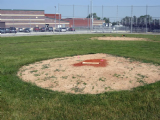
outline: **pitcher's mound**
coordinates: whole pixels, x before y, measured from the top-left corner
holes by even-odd
[[[72,57],[58,58],[34,63],[27,66],[23,66],[18,73],[18,76],[25,81],[34,83],[38,86],[47,89],[51,89],[51,90],[77,94],[93,94],[102,93],[107,91],[118,90],[129,90],[135,87],[155,82],[160,80],[160,66],[155,66],[151,64],[142,63],[121,57],[116,57],[111,55],[103,54],[91,54],[87,55],[81,55]]]
[[[147,39],[143,38],[139,38],[125,37],[95,37],[91,38],[92,40],[96,39],[101,40],[110,40],[114,41],[114,40],[118,41],[122,40],[120,41],[149,41]]]

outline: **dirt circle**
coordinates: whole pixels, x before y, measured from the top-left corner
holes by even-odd
[[[72,57],[58,58],[54,59],[46,60],[25,66],[24,66],[19,70],[18,75],[23,81],[35,83],[38,86],[46,89],[50,89],[50,90],[76,94],[95,94],[116,90],[116,91],[123,90],[129,90],[135,87],[140,86],[158,81],[160,81],[160,66],[156,66],[152,64],[143,63],[135,61],[121,57],[116,57],[111,55],[105,54],[90,54],[88,55],[81,55]],[[101,64],[105,61],[105,66],[94,66],[94,64]],[[95,60],[95,59],[100,61],[85,61],[88,60]],[[80,65],[76,66],[76,64],[86,64],[84,65]],[[101,61],[102,63],[99,62]]]

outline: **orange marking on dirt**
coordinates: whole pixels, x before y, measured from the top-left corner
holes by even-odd
[[[78,63],[73,64],[73,66],[77,67],[82,66],[87,66],[100,67],[106,67],[107,65],[107,61],[104,59],[88,59],[90,60],[86,60]]]

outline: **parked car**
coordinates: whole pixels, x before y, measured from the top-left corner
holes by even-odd
[[[58,32],[66,32],[66,28],[56,28],[55,31]]]
[[[34,27],[33,30],[35,32],[39,32],[40,28],[39,30],[39,27]]]
[[[43,32],[47,31],[46,30],[45,27],[43,27],[38,31]]]
[[[75,29],[71,27],[71,28],[68,29],[68,31],[75,31]]]
[[[30,28],[26,28],[25,27],[24,32],[31,32]]]
[[[51,32],[49,31],[53,32],[53,27],[48,27],[47,26],[46,31],[48,31]]]
[[[60,28],[56,28],[55,31],[57,32],[61,32]]]
[[[69,28],[70,27],[66,27],[67,32]]]
[[[18,30],[19,32],[23,32],[24,31],[23,28],[19,28]]]
[[[4,28],[0,28],[0,32],[1,34],[6,33],[6,29]]]
[[[17,33],[16,28],[14,27],[10,27],[10,33]]]
[[[6,28],[6,33],[10,33],[10,28]]]
[[[61,32],[66,32],[66,28],[60,28],[61,30]]]

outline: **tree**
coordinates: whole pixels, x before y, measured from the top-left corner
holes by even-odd
[[[131,17],[127,16],[126,17],[122,19],[122,23],[125,25],[129,25],[130,23]]]
[[[131,24],[131,19],[132,21],[132,24],[137,25],[145,25],[147,23],[151,23],[153,21],[151,16],[149,15],[143,15],[139,17],[134,16],[133,15],[132,20],[131,17],[127,16],[121,20],[124,26],[125,25],[130,25]]]
[[[105,20],[105,23],[110,23],[110,22],[109,18],[104,17],[103,20]]]
[[[117,22],[112,22],[112,26],[117,25]]]
[[[86,18],[92,18],[93,15],[93,19],[94,18],[98,20],[102,19],[95,14],[97,13],[93,13],[89,14]]]

